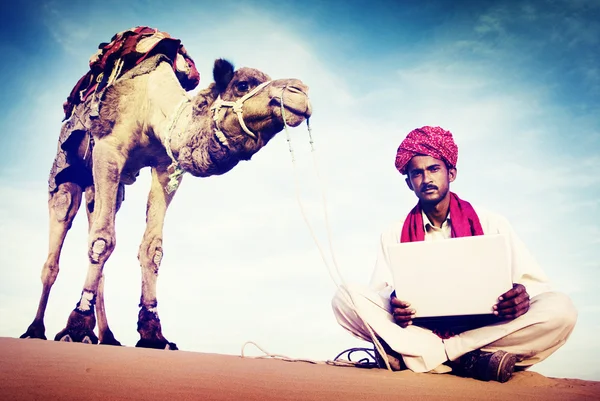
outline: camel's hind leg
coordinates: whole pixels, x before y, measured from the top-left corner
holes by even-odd
[[[59,272],[59,262],[61,250],[67,233],[80,206],[82,195],[82,188],[76,183],[66,182],[59,185],[57,191],[51,194],[48,204],[49,208],[49,247],[48,256],[42,270],[41,278],[43,287],[36,316],[34,320],[25,333],[20,338],[35,338],[46,339],[44,322],[44,316],[50,292]]]
[[[138,255],[142,271],[142,291],[140,303],[141,308],[138,317],[138,331],[141,337],[136,346],[140,347],[177,350],[176,344],[166,340],[162,333],[162,329],[157,309],[156,285],[158,273],[163,253],[162,244],[164,217],[175,192],[168,193],[165,189],[169,180],[168,172],[153,167],[151,188],[148,199],[146,218],[147,222],[146,228]]]

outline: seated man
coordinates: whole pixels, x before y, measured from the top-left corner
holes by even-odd
[[[564,294],[552,291],[546,276],[506,220],[501,216],[473,207],[450,191],[449,184],[456,179],[458,150],[451,133],[438,127],[424,127],[411,131],[399,147],[396,158],[396,168],[406,176],[406,183],[419,200],[405,220],[394,223],[382,235],[376,265],[369,287],[349,286],[337,292],[332,302],[335,315],[340,325],[361,339],[372,341],[370,330],[383,345],[389,363],[394,371],[406,367],[416,372],[453,373],[482,380],[508,381],[515,368],[524,369],[545,359],[565,343],[575,325],[577,313],[569,298]],[[399,242],[441,240],[452,237],[460,237],[486,234],[502,234],[506,236],[510,247],[513,288],[504,294],[498,294],[498,302],[493,306],[494,320],[468,327],[420,327],[412,321],[416,311],[410,308],[410,299],[403,299],[401,294],[395,294],[391,272],[386,263],[388,246]]]

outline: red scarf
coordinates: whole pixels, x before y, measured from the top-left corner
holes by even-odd
[[[460,237],[483,235],[483,230],[477,214],[469,202],[462,200],[455,194],[450,191],[450,200],[449,211],[451,218],[451,238]],[[401,235],[401,242],[407,242],[424,241],[425,234],[422,214],[422,210],[419,203],[409,212],[409,213],[404,223]]]

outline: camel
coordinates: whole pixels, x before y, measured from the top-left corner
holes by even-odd
[[[169,60],[164,55],[155,55],[126,73],[106,89],[98,114],[93,114],[94,105],[87,101],[76,106],[70,119],[62,125],[61,138],[66,137],[64,130],[73,129],[75,119],[90,129],[74,130],[62,147],[70,149],[66,156],[70,164],[70,170],[49,193],[49,252],[42,269],[42,292],[35,318],[21,338],[45,338],[44,315],[52,286],[58,275],[60,254],[66,235],[79,208],[84,194],[88,223],[88,271],[80,298],[67,320],[66,327],[55,336],[54,340],[119,345],[108,325],[103,296],[104,279],[103,268],[115,248],[115,216],[123,199],[124,185],[132,184],[142,168],[151,167],[151,187],[147,202],[146,225],[138,256],[142,271],[142,287],[137,327],[140,337],[137,347],[177,350],[177,345],[163,336],[157,308],[156,283],[162,257],[163,224],[166,212],[185,173],[198,177],[225,174],[243,160],[248,160],[287,125],[294,127],[311,117],[312,109],[307,95],[308,87],[298,79],[273,79],[257,69],[241,68],[235,71],[231,63],[222,59],[215,60],[213,71],[214,82],[191,99],[178,81]],[[97,313],[98,337],[94,332]]]

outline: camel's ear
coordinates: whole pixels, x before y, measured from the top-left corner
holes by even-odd
[[[232,64],[228,61],[223,59],[217,59],[214,64],[213,75],[217,88],[219,92],[223,92],[227,87],[230,81],[232,80],[234,72],[234,68]]]

